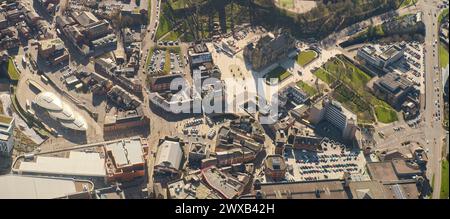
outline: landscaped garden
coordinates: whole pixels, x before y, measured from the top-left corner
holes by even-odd
[[[310,96],[315,96],[313,95],[317,94],[317,92],[316,88],[315,88],[308,84],[303,81],[301,81],[301,80],[297,82],[297,86],[307,93]]]
[[[392,107],[382,100],[379,99],[373,95],[367,90],[366,85],[369,81],[371,77],[342,56],[333,58],[316,71],[314,73],[317,77],[326,83],[329,84],[338,80],[344,84],[338,86],[333,93],[333,97],[343,104],[347,108],[356,114],[361,122],[374,122],[376,117],[380,123],[390,123],[398,120],[396,111]],[[370,108],[371,105],[373,109]]]
[[[300,66],[304,67],[305,66],[311,62],[318,57],[317,52],[316,52],[312,50],[304,50],[306,51],[301,51],[299,55],[297,57],[297,62]]]
[[[277,78],[279,82],[280,82],[287,78],[291,75],[286,69],[280,66],[278,66],[267,74],[266,75],[266,81],[270,82],[270,79],[275,78]]]

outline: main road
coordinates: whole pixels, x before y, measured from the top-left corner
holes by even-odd
[[[145,34],[141,44],[141,52],[142,50],[141,63],[140,70],[141,70],[145,71],[146,67],[142,68],[142,63],[143,65],[146,61],[148,53],[148,50],[153,47],[155,43],[155,39],[156,31],[158,27],[159,21],[161,2],[161,0],[149,0],[151,5],[150,8],[149,17],[149,22],[147,26]]]
[[[149,106],[149,101],[146,87],[145,84],[143,93],[144,99],[144,112],[150,119],[150,135],[148,138],[148,142],[150,146],[147,164],[147,173],[148,181],[147,188],[149,195],[152,194],[153,188],[153,168],[156,156],[158,142],[160,138],[176,134],[177,122],[172,121],[168,121],[159,114],[152,111]],[[159,17],[161,15],[161,0],[149,0],[151,5],[149,21],[141,45],[141,50],[142,52],[139,71],[138,74],[141,79],[142,83],[145,83],[147,75],[147,66],[145,66],[147,59],[148,51],[155,46],[155,38],[159,22]]]
[[[446,136],[442,126],[443,112],[443,105],[441,76],[441,70],[439,67],[439,56],[438,52],[439,44],[439,26],[438,19],[440,11],[437,6],[439,2],[435,0],[423,0],[418,3],[418,7],[422,9],[423,14],[422,19],[425,24],[426,30],[425,42],[424,46],[425,50],[425,101],[423,114],[425,121],[424,133],[427,141],[425,147],[429,149],[428,155],[429,159],[427,167],[427,175],[428,179],[434,179],[433,192],[432,199],[438,199],[440,195],[441,179],[441,168],[443,140],[442,139]],[[438,118],[435,116],[438,111],[441,114]]]
[[[423,143],[428,152],[429,161],[427,167],[427,178],[434,181],[432,198],[438,199],[440,195],[441,179],[441,168],[443,139],[446,135],[442,126],[444,109],[443,108],[443,98],[441,69],[439,67],[439,55],[438,51],[439,45],[439,27],[438,18],[441,10],[436,6],[442,2],[435,0],[420,0],[415,6],[399,9],[395,11],[398,16],[410,13],[422,12],[422,19],[426,28],[426,33],[424,46],[425,50],[424,58],[425,62],[425,100],[421,110],[424,122],[421,126],[416,129],[409,129],[400,134],[404,136],[397,139],[387,139],[380,144],[380,149],[388,147],[392,144],[401,143],[400,140],[412,140]],[[348,39],[351,28],[350,26],[340,31],[331,35],[321,42],[322,46],[336,45]],[[369,25],[375,25],[383,23],[383,18],[391,12],[382,15],[373,17],[361,22],[353,26],[366,27]],[[440,117],[435,115],[440,113]]]

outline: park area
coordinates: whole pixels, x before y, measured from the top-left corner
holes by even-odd
[[[306,51],[301,51],[297,57],[297,62],[300,66],[304,67],[315,59],[318,57],[316,56],[318,56],[316,52],[312,50],[304,50]]]
[[[440,43],[439,50],[439,63],[441,68],[446,68],[448,66],[449,62],[449,53],[445,45],[446,44]]]
[[[308,84],[303,81],[301,81],[301,80],[297,82],[297,86],[300,88],[310,96],[315,96],[313,95],[317,94],[317,92],[316,88],[315,88]]]
[[[194,4],[200,4],[200,5],[208,1],[204,0],[172,0],[167,1],[169,2],[173,10],[177,10],[184,9],[188,7],[189,7],[189,2],[190,2]]]
[[[403,0],[403,1],[400,6],[400,8],[402,7],[406,7],[411,6],[416,4],[418,0]]]
[[[168,19],[163,15],[160,17],[158,28],[156,32],[156,38],[159,39],[169,32],[172,28],[172,26]]]
[[[11,57],[8,61],[7,70],[10,80],[17,81],[19,80],[19,76],[20,76],[13,62],[13,60]]]
[[[273,78],[277,78],[278,80],[278,82],[280,82],[284,80],[290,76],[292,75],[284,68],[280,66],[277,66],[277,67],[264,76],[266,77],[266,81],[268,82]]]
[[[293,8],[294,6],[294,0],[279,0],[279,3],[282,7],[287,8]]]
[[[448,199],[449,197],[449,167],[448,156],[447,159],[443,159],[442,162],[442,176],[440,196],[441,199]]]
[[[396,112],[390,105],[374,96],[366,90],[366,85],[371,78],[370,76],[341,56],[339,56],[331,59],[320,68],[313,73],[325,83],[330,84],[338,80],[343,83],[336,87],[333,93],[333,97],[347,108],[356,114],[360,122],[367,123],[375,122],[375,115],[379,122],[386,123],[390,123],[398,120]],[[373,106],[373,110],[369,107]]]
[[[396,111],[390,109],[379,105],[374,107],[376,116],[377,117],[379,122],[386,123],[390,123],[398,120],[397,114]]]

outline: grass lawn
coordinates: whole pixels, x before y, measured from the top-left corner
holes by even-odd
[[[181,34],[179,32],[175,31],[170,31],[168,35],[167,35],[163,38],[160,40],[169,41],[175,41],[179,39],[177,38],[179,38]]]
[[[164,3],[160,3],[162,4],[162,9],[160,13],[159,20],[158,28],[156,32],[156,38],[159,39],[167,33],[173,29],[172,23],[169,20],[170,17],[174,17],[173,16],[169,8],[168,4]]]
[[[166,53],[165,59],[165,63],[163,68],[163,72],[166,74],[169,74],[171,70],[171,63],[172,65],[170,58],[170,53],[180,54],[180,59],[183,60],[183,56],[181,55],[181,51],[180,47],[165,47]]]
[[[448,104],[444,104],[444,118],[443,125],[446,131],[447,130],[448,132],[449,128],[449,108]]]
[[[150,64],[150,61],[154,51],[154,48],[153,47],[149,49],[148,54],[146,59],[145,68],[146,69],[147,69],[149,64]]]
[[[299,55],[297,57],[297,63],[301,66],[303,67],[312,61],[317,57],[317,53],[315,51],[309,50],[304,50],[306,51],[301,51]]]
[[[185,9],[187,6],[187,4],[188,0],[168,0],[168,1],[170,4],[173,10]],[[199,3],[201,4],[205,2],[205,0],[191,0],[192,3]]]
[[[307,93],[310,96],[315,96],[313,95],[317,94],[317,90],[313,87],[303,81],[302,82],[301,80],[297,82],[297,86]]]
[[[366,123],[371,123],[376,122],[370,106],[369,102],[362,97],[358,95],[350,88],[344,85],[339,85],[341,86],[336,87],[332,95],[335,100],[339,101],[347,109],[351,111],[357,115],[359,122]]]
[[[326,83],[329,84],[333,82],[338,78],[347,86],[339,86],[334,93],[334,97],[346,107],[357,115],[359,119],[369,122],[374,122],[374,116],[377,116],[379,122],[388,123],[398,120],[397,115],[394,116],[395,110],[390,105],[374,96],[366,90],[366,84],[370,81],[371,77],[360,69],[345,59],[337,57],[332,59],[323,65],[321,69],[317,70],[314,74],[320,79]],[[375,110],[375,115],[372,111],[368,106],[373,106]]]
[[[442,176],[440,196],[441,199],[448,199],[449,197],[449,163],[447,159],[443,159],[442,162]]]
[[[167,1],[169,2],[171,6],[174,10],[181,9],[185,8],[186,4],[186,0],[171,0]]]
[[[383,107],[378,105],[379,106],[375,106],[375,113],[377,118],[379,122],[386,123],[391,123],[397,121],[398,119],[396,111],[393,110],[388,108]]]
[[[13,62],[13,60],[11,57],[8,61],[8,65],[7,68],[8,74],[10,78],[10,79],[15,81],[19,80],[19,76],[20,76]]]
[[[351,63],[343,59],[337,58],[333,58],[322,66],[326,70],[324,71],[319,69],[319,70],[315,72],[316,76],[320,79],[329,84],[334,81],[338,78],[353,89],[357,91],[363,92],[367,83],[371,78],[370,76],[355,66]],[[330,76],[325,75],[329,74]]]
[[[279,82],[283,81],[285,79],[291,75],[287,70],[280,66],[277,67],[271,71],[266,75],[266,80],[269,81],[271,77],[272,78],[278,78]]]
[[[446,68],[449,63],[449,53],[446,48],[445,46],[441,41],[439,48],[439,64],[441,68]]]
[[[400,6],[400,8],[403,7],[412,6],[410,5],[416,4],[418,0],[403,0],[403,1]]]
[[[281,6],[287,8],[293,8],[294,6],[294,0],[279,0],[280,7]]]
[[[158,39],[160,38],[171,30],[171,25],[170,23],[164,15],[161,15],[160,18],[159,25],[158,23],[158,28],[156,34],[156,38]]]
[[[165,63],[163,68],[163,72],[167,74],[170,72],[171,68],[170,69],[171,64],[170,57],[170,52],[167,51],[165,55],[166,55],[165,59]]]
[[[340,72],[341,76],[340,79],[350,86],[355,90],[359,91],[363,91],[364,90],[366,85],[371,78],[370,76],[355,66],[351,63],[346,61],[342,61],[344,66],[345,66],[343,70],[339,67],[336,68],[336,71],[331,71],[329,72],[334,72],[336,77],[338,78],[339,72],[337,71],[342,71],[344,72]]]
[[[317,77],[324,82],[328,84],[330,84],[337,79],[335,77],[331,75],[322,68],[317,69],[314,73],[316,76]]]
[[[180,55],[181,60],[183,60],[183,54],[182,56],[180,47],[175,46],[173,47],[160,47],[156,46],[149,49],[148,55],[146,59],[145,69],[147,69],[147,68],[150,63],[151,58],[155,50],[164,50],[166,51],[165,64],[163,68],[164,73],[166,73],[166,74],[170,72],[170,64],[171,66],[170,57],[170,52],[175,53]]]
[[[444,18],[448,16],[449,12],[449,9],[447,8],[445,9],[441,12],[441,13],[438,18],[439,23],[441,23]]]

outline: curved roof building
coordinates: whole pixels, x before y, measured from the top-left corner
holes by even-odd
[[[45,109],[55,111],[59,111],[63,110],[63,105],[61,99],[57,97],[54,93],[50,92],[40,92],[35,98],[34,102],[41,107]]]
[[[60,121],[61,125],[62,125],[67,128],[69,128],[75,130],[82,131],[86,131],[87,129],[87,124],[83,117],[77,113],[75,113],[74,120],[70,121]]]
[[[173,139],[165,137],[167,138],[165,139],[161,139],[160,141],[158,150],[155,162],[155,166],[154,170],[157,172],[175,172],[179,171],[181,163],[183,156],[183,152],[180,143],[177,139]]]
[[[49,111],[50,116],[59,120],[67,121],[71,121],[75,120],[75,116],[74,112],[70,106],[66,104],[61,105],[63,106],[61,111]]]
[[[82,131],[87,131],[87,124],[84,118],[77,112],[72,109],[72,107],[64,102],[52,92],[41,92],[34,98],[34,103],[43,108],[46,109],[50,116],[51,117],[60,122],[61,125],[65,127],[73,130]]]

